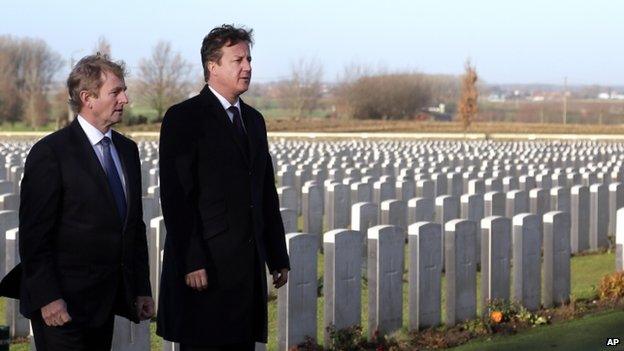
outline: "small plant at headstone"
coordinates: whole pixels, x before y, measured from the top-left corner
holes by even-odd
[[[607,300],[616,301],[624,299],[624,270],[619,272],[615,272],[607,275],[602,278],[599,288],[599,298],[602,300]]]
[[[364,350],[361,345],[364,340],[362,333],[362,327],[357,325],[341,329],[337,329],[332,325],[327,327],[330,338],[328,347],[333,350],[355,351]]]
[[[373,346],[376,351],[392,351],[399,350],[399,347],[396,341],[392,338],[382,333],[376,329],[371,340],[372,345],[366,345],[366,350],[370,349],[370,346]]]
[[[490,320],[494,323],[499,323],[503,321],[503,313],[500,311],[492,311],[490,314]]]
[[[488,302],[487,308],[488,314],[488,323],[495,333],[496,332],[499,324],[506,323],[524,323],[532,326],[536,325],[547,324],[549,320],[545,317],[539,315],[528,310],[517,302],[498,299],[495,299]]]
[[[506,300],[498,299],[493,299],[488,302],[487,309],[488,314],[490,323],[497,324],[506,322],[510,321],[513,316],[517,314],[519,307],[518,305],[512,302]]]
[[[527,323],[533,326],[547,324],[548,320],[544,316],[540,316],[536,314],[531,312],[525,308],[521,307],[517,314],[517,318],[519,321]]]
[[[291,347],[287,350],[290,351],[322,351],[324,350],[322,346],[318,345],[314,339],[308,336],[306,336],[304,342],[296,346]]]
[[[473,319],[475,320],[470,320],[465,322],[463,325],[463,329],[467,331],[474,336],[478,336],[482,335],[489,334],[491,329],[488,324],[484,319]]]

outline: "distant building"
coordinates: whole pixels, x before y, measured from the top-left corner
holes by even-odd
[[[621,94],[615,91],[612,91],[608,93],[607,92],[599,93],[597,97],[598,99],[607,100],[624,100],[624,94]]]
[[[434,121],[449,122],[453,120],[453,116],[444,112],[444,104],[441,104],[441,108],[442,112],[440,112],[440,108],[431,108],[423,109],[418,115],[414,118],[419,121]]]
[[[487,99],[490,102],[504,102],[506,99],[505,95],[493,93],[488,96]]]
[[[440,113],[444,114],[445,112],[445,104],[441,103],[436,107],[431,107],[427,108],[427,111],[436,113]]]

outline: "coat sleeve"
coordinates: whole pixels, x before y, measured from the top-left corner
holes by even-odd
[[[268,142],[266,148],[266,164],[263,185],[263,213],[265,225],[263,236],[266,244],[268,267],[271,272],[285,268],[290,269],[289,259],[285,241],[285,232],[279,208],[279,201],[275,185],[274,173],[271,156],[268,150]],[[266,137],[266,130],[263,131]]]
[[[174,106],[168,110],[164,117],[161,127],[159,150],[161,204],[167,232],[167,239],[176,261],[184,274],[192,272],[206,267],[206,259],[203,244],[202,233],[199,232],[198,189],[195,139],[193,126],[184,123],[188,118]]]
[[[19,214],[19,252],[23,270],[22,277],[22,289],[30,298],[32,311],[35,311],[55,300],[62,298],[59,282],[54,268],[53,253],[53,243],[55,238],[58,218],[60,214],[62,182],[59,163],[51,147],[44,142],[40,141],[33,146],[26,160],[23,179],[21,185],[21,196]]]
[[[143,218],[141,184],[139,183],[133,187],[137,192],[133,200],[138,202],[138,212],[135,219],[135,232],[134,253],[133,257],[134,263],[135,296],[151,296],[151,286],[149,278],[149,264],[147,243],[146,228]],[[134,173],[138,175],[139,182],[141,173],[138,149],[135,143],[132,143],[133,149],[133,163],[135,167]]]

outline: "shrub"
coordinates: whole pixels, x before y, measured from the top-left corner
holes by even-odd
[[[603,277],[600,283],[599,292],[599,298],[602,300],[619,300],[624,298],[624,271],[610,273]]]
[[[332,325],[326,328],[330,336],[329,341],[329,345],[326,346],[332,350],[357,351],[363,350],[364,349],[360,346],[365,340],[362,334],[362,326],[353,326],[346,328],[338,330]]]
[[[356,119],[406,119],[416,116],[421,109],[426,107],[432,102],[432,85],[424,74],[408,73],[398,73],[396,74],[384,74],[364,76],[352,82],[345,83],[338,87],[336,94],[340,105],[344,105],[347,115]]]

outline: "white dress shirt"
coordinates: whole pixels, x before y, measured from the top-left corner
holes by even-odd
[[[246,132],[246,129],[244,123],[242,119],[242,114],[240,106],[240,101],[239,97],[234,104],[230,104],[228,100],[225,98],[209,85],[208,87],[217,98],[222,105],[226,112],[230,120],[230,122],[233,122],[233,113],[228,110],[229,107],[233,106],[237,108],[239,112],[239,115],[241,120],[241,124],[245,130]]]
[[[124,192],[127,196],[126,184],[124,174],[119,157],[113,142],[112,135],[112,130],[110,129],[104,134],[85,119],[78,114],[77,118],[81,127],[87,136],[104,170],[105,170],[104,163],[103,145],[99,142],[106,136],[111,140],[110,146],[111,154],[114,163],[120,178]]]

